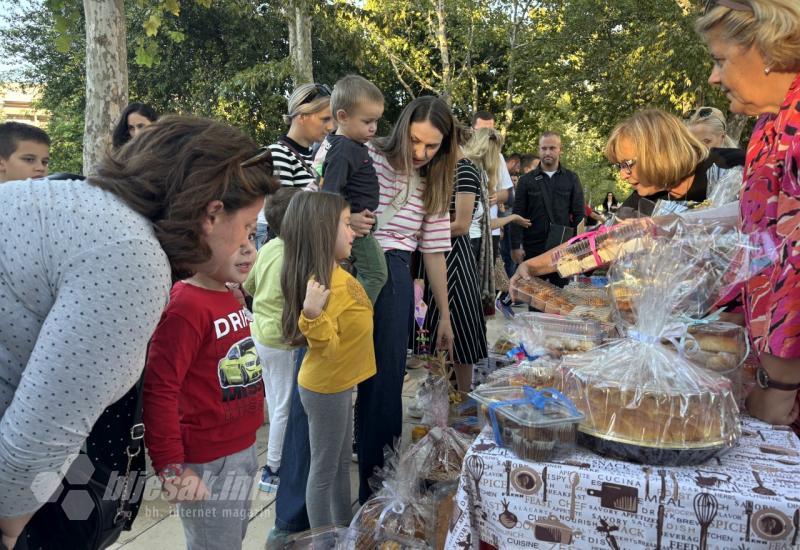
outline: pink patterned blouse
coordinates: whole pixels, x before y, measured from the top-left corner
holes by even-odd
[[[762,115],[758,120],[748,146],[743,186],[740,198],[741,226],[745,233],[767,230],[780,245],[780,257],[776,265],[748,281],[744,286],[745,313],[748,331],[756,351],[784,358],[800,358],[800,73],[791,85],[787,96],[778,113]]]

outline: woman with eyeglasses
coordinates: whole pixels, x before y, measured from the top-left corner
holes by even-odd
[[[282,117],[289,130],[279,138],[277,142],[268,146],[272,155],[275,173],[282,186],[299,187],[303,188],[317,180],[317,176],[312,166],[314,144],[322,142],[335,127],[330,107],[330,90],[325,84],[309,83],[298,86],[289,98],[287,113]],[[267,236],[267,224],[263,212],[259,216],[259,225],[256,239],[259,249]]]
[[[709,149],[692,134],[678,117],[660,110],[648,109],[636,113],[618,124],[612,131],[605,148],[605,155],[623,180],[629,184],[633,191],[619,207],[617,215],[623,214],[623,208],[648,217],[652,214],[657,200],[703,202],[707,198],[709,170],[713,168],[729,169],[744,163],[743,151],[736,149]],[[520,265],[512,280],[553,273],[555,269],[552,255],[555,249],[528,260]]]
[[[656,109],[648,109],[636,113],[616,126],[612,131],[605,148],[605,155],[610,160],[622,179],[630,185],[633,191],[620,206],[630,208],[645,215],[652,215],[654,204],[659,200],[701,202],[707,199],[709,169],[713,167],[728,169],[743,163],[744,157],[741,151],[734,149],[709,149],[694,136],[676,116]]]
[[[796,0],[710,0],[704,14],[697,22],[695,27],[707,45],[714,63],[708,83],[720,87],[730,102],[731,112],[759,117],[749,142],[740,201],[740,222],[743,233],[768,232],[779,245],[779,262],[745,283],[743,290],[744,319],[753,348],[758,357],[757,384],[745,402],[751,415],[773,424],[791,424],[798,419],[798,390],[800,386],[800,3]]]

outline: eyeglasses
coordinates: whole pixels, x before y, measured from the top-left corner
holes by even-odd
[[[625,171],[630,172],[637,162],[636,159],[629,159],[631,160],[626,160],[611,164],[612,168],[616,171],[627,170]]]
[[[331,96],[331,90],[327,85],[323,84],[315,84],[313,89],[309,93],[306,98],[301,101],[299,105],[301,105],[309,103],[318,97],[327,97]]]
[[[745,3],[734,0],[708,0],[703,13],[706,14],[710,11],[717,6],[723,6],[735,11],[746,11],[753,12],[753,8],[749,5]]]
[[[258,149],[254,155],[240,163],[241,168],[249,167],[260,163],[266,161],[268,158],[271,162],[271,153],[268,147],[264,146]]]

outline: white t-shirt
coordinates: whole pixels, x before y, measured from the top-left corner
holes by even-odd
[[[553,172],[548,171],[544,171],[544,173],[548,175],[551,179],[556,172],[557,171],[551,171]]]
[[[500,191],[513,188],[513,183],[504,158],[502,154],[500,154],[499,183],[498,181],[497,191]],[[496,203],[490,207],[490,218],[495,220],[498,216],[498,207]],[[500,236],[501,232],[501,228],[492,229],[492,236]],[[469,233],[472,237],[472,232]]]

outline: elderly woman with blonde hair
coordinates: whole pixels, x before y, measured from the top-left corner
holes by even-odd
[[[706,43],[714,62],[708,83],[721,87],[730,102],[730,111],[759,117],[748,145],[740,201],[740,226],[745,233],[768,232],[779,245],[780,257],[777,263],[746,283],[743,288],[744,320],[760,365],[757,371],[757,385],[747,398],[747,409],[753,416],[774,424],[790,424],[798,418],[797,394],[800,384],[800,2],[792,0],[709,0],[704,15],[696,22],[696,29]]]

